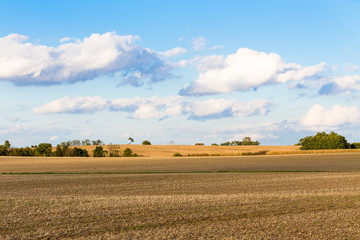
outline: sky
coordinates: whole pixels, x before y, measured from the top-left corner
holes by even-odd
[[[106,143],[125,144],[131,136],[137,145],[147,139],[153,144],[194,144],[200,142],[209,144],[242,139],[248,136],[264,145],[294,145],[301,138],[323,131],[334,131],[346,137],[349,142],[360,142],[360,14],[360,1],[356,0],[253,0],[249,1],[229,0],[218,1],[208,0],[187,1],[143,0],[124,1],[10,0],[2,0],[0,4],[0,87],[1,91],[0,120],[0,143],[9,140],[13,146],[22,147],[47,142],[54,145],[68,140],[101,139]]]

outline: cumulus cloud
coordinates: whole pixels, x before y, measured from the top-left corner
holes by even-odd
[[[360,90],[360,75],[354,74],[356,75],[348,75],[339,77],[335,77],[331,79],[329,83],[324,84],[319,91],[320,96],[321,95],[335,95],[341,93],[349,93],[353,91],[357,91]]]
[[[339,105],[335,105],[330,108],[327,108],[321,105],[317,104],[308,110],[308,111],[302,118],[300,122],[303,127],[313,130],[317,131],[337,129],[339,127],[345,124],[357,123],[360,119],[360,108],[356,106],[347,107]]]
[[[93,97],[79,97],[73,98],[65,97],[45,104],[39,107],[34,108],[33,110],[35,114],[40,114],[63,113],[88,113],[102,110],[106,109],[109,105],[109,101],[98,96]]]
[[[203,68],[206,70],[199,74],[199,77],[189,85],[184,87],[180,92],[180,95],[206,95],[224,93],[228,93],[236,91],[246,91],[250,89],[257,88],[266,85],[284,83],[291,81],[298,81],[307,78],[319,75],[325,68],[326,63],[320,63],[314,66],[304,67],[298,64],[290,63],[285,63],[278,54],[272,53],[269,54],[245,48],[241,48],[234,54],[229,55],[220,63],[219,58],[216,64],[217,68]]]
[[[264,99],[256,100],[251,101],[247,103],[240,102],[235,100],[219,99],[209,99],[211,100],[199,101],[195,101],[192,103],[190,105],[191,118],[199,120],[213,119],[217,118],[228,117],[238,117],[256,115],[265,115],[269,112],[271,107],[271,103]]]
[[[34,113],[39,114],[68,113],[86,113],[99,111],[107,109],[114,111],[121,111],[130,113],[132,118],[139,119],[148,119],[153,118],[158,119],[162,119],[173,116],[186,115],[189,119],[200,120],[204,120],[228,117],[239,117],[257,115],[265,115],[270,111],[272,104],[268,101],[264,99],[254,100],[246,103],[234,100],[222,99],[213,99],[202,101],[192,101],[180,96],[173,96],[161,98],[155,96],[151,98],[142,98],[138,97],[130,99],[126,98],[111,100],[107,100],[100,97],[87,97],[69,98],[67,97],[50,102],[34,109]]]
[[[109,32],[102,34],[94,34],[81,40],[73,42],[65,43],[69,38],[61,38],[62,44],[56,47],[51,47],[43,45],[38,45],[28,42],[28,37],[17,34],[11,34],[0,39],[0,80],[10,81],[18,85],[57,84],[65,82],[73,82],[90,80],[102,75],[109,75],[121,73],[124,78],[123,84],[130,84],[136,86],[142,85],[145,79],[149,79],[153,82],[161,81],[172,76],[170,72],[172,68],[170,65],[160,60],[157,53],[149,49],[143,48],[134,43],[140,38],[136,36],[121,36],[117,35],[113,32]],[[177,51],[181,50],[173,50],[172,54]]]
[[[198,38],[194,38],[192,42],[193,47],[195,51],[197,51],[204,50],[206,46],[207,42],[207,39],[206,39],[202,37],[196,37]]]
[[[187,51],[186,49],[179,47],[175,47],[175,48],[168,50],[164,52],[158,52],[158,54],[164,57],[168,57],[168,58],[180,55],[186,53]]]

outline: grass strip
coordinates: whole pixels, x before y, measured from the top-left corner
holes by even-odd
[[[103,174],[105,175],[110,174],[114,175],[119,174],[117,175],[136,174],[177,174],[182,173],[180,174],[207,173],[297,173],[297,172],[301,173],[328,172],[345,172],[343,171],[320,170],[246,170],[234,171],[220,170],[218,171],[180,171],[178,172],[174,171],[152,172],[3,172],[2,175],[92,175],[90,174],[95,175]]]

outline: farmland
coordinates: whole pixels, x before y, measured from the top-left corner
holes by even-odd
[[[0,239],[42,239],[53,238],[76,239],[119,239],[124,238],[159,239],[178,238],[182,239],[203,238],[254,239],[360,239],[360,153],[335,153],[331,154],[315,154],[224,157],[145,158],[26,158],[6,157],[0,158],[1,183],[0,188]]]

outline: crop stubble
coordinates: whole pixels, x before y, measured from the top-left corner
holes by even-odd
[[[178,238],[182,239],[201,238],[258,239],[360,239],[360,174],[357,163],[358,155],[353,155],[353,161],[343,157],[347,169],[338,161],[338,169],[329,159],[332,170],[347,170],[352,164],[355,171],[337,172],[262,172],[220,173],[124,174],[22,175],[0,175],[0,239],[45,239],[49,238],[80,239],[113,239],[126,238],[159,239]],[[229,170],[235,170],[239,167],[237,158],[224,159]],[[158,169],[156,159],[147,159],[155,162],[153,168],[140,164],[141,170]],[[320,164],[307,162],[307,170],[318,170]],[[172,171],[176,165],[162,163],[163,170]],[[81,162],[74,166],[74,172],[80,172],[90,168],[82,168]],[[122,163],[120,168],[133,171],[134,165]],[[282,158],[283,164],[278,163],[277,170],[282,170],[286,166],[287,158]],[[314,155],[311,162],[318,160],[325,166],[326,161]],[[207,168],[215,170],[221,170],[216,162]],[[269,159],[251,158],[265,164]],[[253,168],[251,164],[245,161],[241,166]],[[29,172],[36,170],[42,166],[32,168],[28,167]],[[292,164],[294,170],[303,164]],[[179,171],[190,171],[184,165]],[[97,172],[103,168],[99,165]]]

